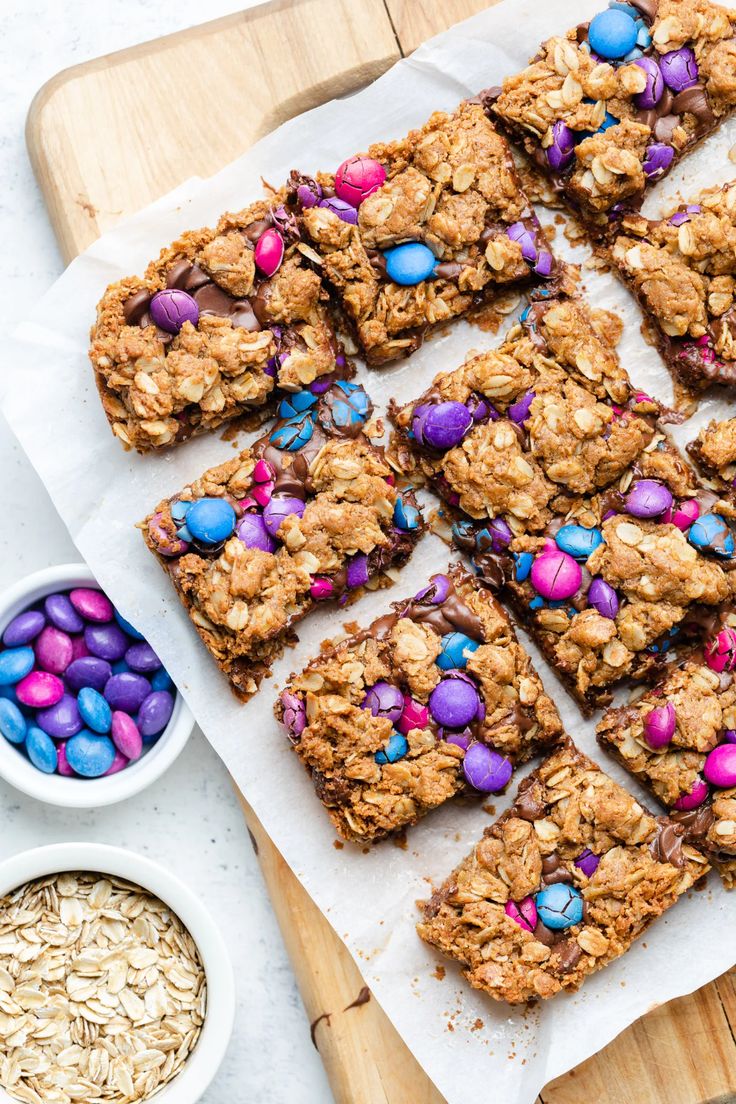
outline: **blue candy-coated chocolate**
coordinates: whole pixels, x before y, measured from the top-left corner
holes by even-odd
[[[115,675],[129,672],[130,669],[128,664],[124,658],[115,662],[111,666],[111,673]]]
[[[29,760],[36,768],[44,773],[51,774],[56,772],[58,761],[58,753],[56,745],[50,736],[40,728],[32,725],[28,730],[25,742],[25,747]]]
[[[33,668],[35,661],[33,649],[29,646],[16,647],[0,652],[0,685],[13,685],[21,681]]]
[[[288,419],[302,414],[317,404],[318,400],[317,396],[308,390],[303,390],[286,396],[281,402],[278,409],[278,416],[283,419]]]
[[[733,534],[723,517],[714,513],[700,515],[689,529],[687,536],[690,543],[701,551],[710,552],[720,557],[731,558],[734,554],[736,547]]]
[[[192,534],[186,524],[183,524],[175,531],[180,540],[188,543],[192,542],[193,538]]]
[[[480,645],[478,641],[459,631],[454,631],[443,636],[441,640],[441,651],[436,660],[436,664],[441,670],[462,669],[467,665],[469,654],[477,650]]]
[[[7,698],[0,698],[0,732],[10,743],[21,744],[25,738],[27,729],[27,722],[18,705],[14,702]]]
[[[405,736],[398,732],[394,731],[382,750],[377,751],[374,757],[376,762],[381,765],[389,763],[394,763],[405,757],[408,751],[408,742]]]
[[[610,113],[606,111],[603,123],[601,125],[598,129],[597,133],[603,133],[610,128],[619,124],[620,120],[618,119]]]
[[[534,610],[538,610],[544,606],[544,599],[540,596],[536,596],[529,601],[529,609]]]
[[[16,694],[14,685],[0,685],[0,699],[6,699],[18,704],[17,694]]]
[[[563,930],[580,923],[583,918],[583,898],[581,892],[573,886],[563,882],[558,882],[547,886],[536,894],[534,899],[537,908],[538,918],[551,930]]]
[[[320,421],[327,426],[331,424],[341,428],[362,424],[369,415],[371,407],[370,399],[362,386],[346,381],[338,381],[335,387],[341,391],[344,398],[334,398],[327,408],[320,411]]]
[[[616,0],[612,0],[608,5],[609,9],[615,10],[623,12],[636,22],[640,21],[641,14],[633,5]]]
[[[269,440],[277,448],[288,451],[297,451],[303,447],[310,441],[314,431],[314,419],[308,415],[301,414],[288,419],[271,434]]]
[[[191,501],[185,501],[179,500],[174,502],[170,506],[170,511],[173,520],[179,524],[183,524],[186,520],[189,510],[193,504]]]
[[[88,730],[84,729],[66,742],[65,751],[67,761],[76,774],[86,778],[96,778],[105,774],[112,765],[116,754],[114,745],[111,739],[104,735],[96,735]]]
[[[600,530],[596,528],[587,528],[581,525],[570,523],[561,527],[554,536],[558,548],[578,560],[585,561],[603,541],[603,536]]]
[[[160,690],[171,691],[173,686],[173,682],[166,669],[162,667],[155,672],[150,680],[151,686],[154,691]]]
[[[77,707],[80,716],[89,729],[99,734],[104,734],[110,731],[112,720],[112,712],[110,706],[104,697],[97,691],[90,687],[86,687],[79,691],[77,702]]]
[[[133,639],[138,641],[142,641],[145,639],[143,635],[115,609],[114,616],[120,628],[125,632]]]
[[[638,30],[635,20],[627,12],[610,8],[597,14],[590,23],[588,34],[588,42],[593,52],[608,60],[622,59],[636,44]]]
[[[520,553],[514,553],[515,569],[515,581],[520,583],[526,580],[529,576],[534,559],[534,555],[529,552],[524,552]]]
[[[419,528],[420,522],[420,514],[416,507],[399,496],[396,501],[393,514],[393,522],[396,527],[405,531],[411,531]]]
[[[192,536],[202,544],[213,546],[219,544],[231,536],[234,530],[236,522],[236,515],[233,507],[226,499],[216,498],[201,498],[191,505],[186,518],[186,525]]]
[[[386,266],[386,272],[390,280],[403,286],[414,286],[431,277],[438,262],[434,254],[428,246],[418,242],[409,242],[389,249],[384,254]]]

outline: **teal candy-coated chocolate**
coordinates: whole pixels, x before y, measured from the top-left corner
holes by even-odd
[[[396,246],[388,250],[384,254],[387,276],[394,282],[403,286],[414,286],[429,278],[433,275],[437,260],[431,249],[422,243],[416,242],[411,242]]]
[[[33,668],[35,660],[33,649],[29,646],[16,647],[0,652],[0,685],[13,685],[19,682],[29,674]]]
[[[548,886],[536,894],[535,901],[539,918],[550,930],[563,930],[580,923],[583,917],[583,900],[581,892],[573,886],[559,881]]]
[[[51,775],[56,772],[58,761],[58,753],[56,745],[50,736],[40,728],[33,725],[28,731],[26,738],[25,745],[29,760],[38,770]]]
[[[627,12],[609,8],[595,16],[589,25],[588,39],[591,49],[601,57],[610,60],[621,59],[635,47],[638,34],[638,28],[634,19]]]
[[[112,712],[110,706],[102,694],[90,687],[85,687],[80,690],[77,700],[78,713],[89,729],[99,734],[109,733],[112,721]]]
[[[529,576],[534,559],[534,555],[530,552],[514,553],[515,567],[515,581],[520,583],[526,580]]]
[[[288,419],[302,414],[314,406],[318,402],[317,396],[308,390],[303,390],[286,396],[279,405],[278,414],[281,419]]]
[[[187,528],[195,539],[206,545],[216,545],[229,538],[233,533],[236,522],[235,512],[231,504],[224,499],[216,498],[202,498],[192,504],[187,513],[186,520]]]
[[[571,523],[561,527],[555,535],[555,542],[560,550],[567,553],[577,560],[586,560],[603,541],[603,536],[600,530],[596,528],[585,528],[584,526]]]
[[[695,547],[704,552],[709,552],[724,558],[729,558],[733,556],[736,547],[733,534],[722,516],[714,513],[702,514],[693,524],[688,531],[688,541]]]
[[[369,397],[361,386],[347,381],[338,381],[335,386],[345,395],[343,399],[338,398],[333,400],[329,408],[329,421],[339,428],[344,428],[363,423],[369,415],[371,406]],[[326,420],[320,416],[321,422]]]
[[[441,670],[462,669],[468,664],[468,654],[478,649],[480,643],[462,632],[454,631],[443,636],[441,642],[442,649],[435,662]]]
[[[406,502],[400,495],[396,501],[393,514],[393,523],[400,529],[406,531],[411,531],[417,529],[420,523],[420,517],[418,509],[410,503]]]
[[[16,703],[6,698],[0,698],[0,732],[10,743],[21,744],[26,737],[27,725],[25,717]]]
[[[286,420],[283,424],[273,431],[270,437],[270,443],[277,448],[288,451],[296,451],[303,447],[310,441],[314,431],[314,420],[309,415],[299,414]]]
[[[184,523],[188,513],[193,504],[191,501],[184,501],[180,500],[170,504],[170,511],[173,520],[180,524]]]
[[[396,762],[403,758],[408,753],[408,742],[405,736],[397,732],[393,732],[383,749],[375,753],[375,761],[381,765]]]
[[[75,773],[87,778],[102,777],[112,765],[115,758],[115,746],[107,736],[95,734],[84,728],[83,730],[68,740],[65,745],[66,760]]]

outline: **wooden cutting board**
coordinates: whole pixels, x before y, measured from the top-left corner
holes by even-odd
[[[63,253],[68,262],[115,223],[194,175],[209,176],[289,117],[367,84],[423,40],[485,7],[484,0],[274,0],[266,5],[68,69],[44,85],[32,103],[27,122],[27,145]],[[442,1097],[417,1064],[378,1005],[370,996],[351,957],[276,850],[241,795],[243,808],[311,1021],[314,1041],[323,1059],[338,1104],[442,1104]],[[736,1101],[736,970],[698,992],[655,1010],[628,1029],[598,1055],[543,1089],[540,1104],[724,1104]],[[271,63],[277,45],[279,66]],[[677,953],[697,953],[697,945]]]

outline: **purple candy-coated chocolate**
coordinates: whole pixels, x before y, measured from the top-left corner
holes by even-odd
[[[140,708],[137,719],[137,725],[142,737],[146,738],[154,736],[162,732],[170,720],[174,706],[174,697],[167,691],[154,691],[145,699]]]
[[[277,495],[271,499],[264,509],[263,514],[264,525],[271,536],[277,537],[279,529],[286,517],[294,514],[300,517],[304,514],[306,506],[304,501],[295,497],[287,495]]]
[[[420,729],[426,727],[429,722],[429,711],[427,707],[416,701],[410,695],[404,694],[404,704],[401,716],[396,724],[397,729],[406,736],[412,729],[416,728]]]
[[[27,645],[36,638],[44,628],[46,621],[44,614],[37,610],[26,610],[12,619],[7,626],[3,634],[2,641],[5,646],[11,648]]]
[[[502,518],[493,518],[485,528],[491,537],[491,544],[494,552],[500,552],[507,548],[513,539],[513,532],[507,522]]]
[[[84,656],[74,660],[65,671],[65,679],[70,689],[77,692],[84,687],[89,686],[101,692],[105,687],[112,674],[110,663],[100,658],[93,656]]]
[[[699,70],[694,51],[688,45],[664,54],[660,60],[661,71],[665,82],[672,91],[677,94],[697,83],[699,75]]]
[[[582,584],[582,569],[575,559],[568,554],[556,549],[550,549],[544,551],[533,560],[530,575],[532,585],[539,595],[551,601],[563,600],[576,594]]]
[[[718,673],[735,670],[736,666],[736,631],[732,628],[725,628],[705,643],[704,654],[706,663],[711,669]]]
[[[466,780],[477,791],[494,793],[500,791],[507,785],[513,772],[512,764],[505,758],[482,743],[476,742],[468,748],[463,761],[463,769]]]
[[[643,519],[659,517],[673,505],[673,496],[667,487],[659,481],[650,479],[640,479],[632,485],[625,499],[625,508],[630,515]]]
[[[115,623],[110,624],[96,624],[88,625],[84,632],[85,643],[91,654],[110,662],[114,662],[123,658],[130,642],[121,628]]]
[[[498,413],[486,399],[475,394],[471,394],[465,404],[472,418],[474,423],[479,424],[489,419],[497,420],[499,416]]]
[[[65,777],[75,777],[75,772],[68,763],[66,756],[66,742],[64,741],[57,745],[57,773]]]
[[[589,604],[602,616],[612,620],[617,616],[619,609],[619,598],[614,588],[602,578],[596,577],[591,582],[587,596]]]
[[[288,691],[284,691],[281,695],[281,701],[283,708],[283,723],[292,742],[297,742],[307,724],[306,711],[303,701],[296,695]]]
[[[199,308],[195,299],[187,291],[175,289],[165,289],[157,293],[151,298],[149,309],[151,318],[155,325],[166,332],[174,334],[178,334],[187,321],[196,328],[199,320]]]
[[[461,672],[447,672],[445,676],[430,694],[428,705],[431,715],[439,726],[456,729],[463,728],[475,720],[479,709],[480,699],[477,689],[470,678],[460,676]]]
[[[702,207],[699,205],[688,205],[684,211],[679,211],[672,215],[669,220],[671,225],[678,227],[689,222],[694,214],[698,214],[702,212]]]
[[[128,649],[125,654],[125,660],[131,670],[135,672],[145,674],[154,672],[160,668],[162,664],[159,658],[151,646],[145,641],[133,643]]]
[[[87,620],[98,623],[106,623],[112,621],[114,616],[114,606],[103,592],[89,588],[78,588],[70,592],[69,597],[71,604],[78,613]]]
[[[473,736],[470,728],[467,727],[461,731],[453,731],[440,728],[438,732],[438,738],[447,743],[457,746],[466,752],[473,739]]]
[[[561,119],[553,124],[552,133],[552,143],[545,151],[549,165],[555,172],[563,170],[571,163],[574,155],[575,141],[573,132]]]
[[[577,866],[589,879],[594,874],[600,862],[600,857],[590,850],[586,848],[574,861],[574,865]]]
[[[44,628],[34,644],[34,650],[38,666],[44,670],[56,674],[62,674],[72,662],[73,654],[73,644],[70,636],[50,624]]]
[[[338,197],[357,208],[365,199],[380,188],[385,181],[387,176],[385,168],[377,160],[361,155],[356,155],[349,158],[340,165],[335,174],[335,192]]]
[[[552,274],[554,263],[553,255],[547,250],[541,249],[539,253],[537,261],[534,265],[534,271],[538,274],[544,277],[548,277]]]
[[[723,739],[727,742],[732,744],[736,744],[736,730],[726,730],[723,735]]]
[[[53,673],[35,670],[30,673],[15,686],[15,691],[19,702],[23,705],[39,709],[44,709],[52,706],[60,701],[64,693],[64,683]]]
[[[362,708],[368,708],[373,715],[387,718],[394,724],[398,722],[404,710],[404,695],[398,687],[385,681],[381,680],[368,689],[362,703]]]
[[[690,793],[682,796],[675,801],[674,806],[677,810],[684,811],[691,811],[703,804],[708,796],[709,792],[708,784],[702,779],[697,779]]]
[[[444,574],[439,573],[432,576],[428,585],[420,590],[415,596],[414,600],[425,604],[440,605],[446,600],[450,590],[451,582],[448,576]]]
[[[510,917],[513,921],[525,930],[529,932],[533,932],[537,924],[538,916],[535,901],[530,895],[519,901],[507,901],[504,907],[506,915]]]
[[[537,261],[538,257],[538,252],[536,244],[536,233],[528,228],[523,222],[516,222],[507,228],[506,233],[510,240],[518,242],[521,246],[523,258],[531,263]]]
[[[665,512],[662,516],[662,521],[676,525],[682,531],[686,531],[697,519],[700,515],[700,508],[699,504],[696,500],[692,499],[678,503],[674,502]]]
[[[148,524],[148,532],[151,540],[159,554],[166,557],[174,557],[182,555],[188,550],[190,544],[176,536],[172,536],[162,524],[162,516],[160,512],[153,515]]]
[[[76,698],[70,694],[65,693],[55,705],[37,712],[35,722],[44,732],[56,739],[67,739],[83,729],[84,725],[78,711]]]
[[[352,589],[365,585],[369,580],[368,557],[364,554],[356,554],[349,559],[346,566],[346,577],[348,587]]]
[[[80,634],[84,628],[84,619],[72,604],[68,595],[58,593],[50,595],[45,599],[44,608],[48,620],[59,629],[70,634]]]
[[[274,553],[278,546],[277,542],[268,531],[262,516],[258,513],[246,512],[237,524],[236,531],[237,536],[247,548],[251,548],[270,553]]]
[[[659,750],[667,746],[672,740],[676,727],[676,711],[674,706],[671,702],[667,702],[661,706],[656,707],[647,714],[643,724],[644,737],[649,747],[655,750]]]
[[[712,750],[706,758],[703,768],[705,779],[719,789],[726,789],[736,786],[736,744],[728,743],[723,743]]]
[[[285,250],[283,237],[276,228],[271,227],[265,231],[257,241],[254,252],[255,263],[259,270],[268,278],[272,277],[279,268],[283,260]]]
[[[310,586],[310,596],[317,601],[329,599],[335,594],[335,586],[332,580],[326,577],[316,576],[312,578]]]
[[[123,711],[113,711],[112,716],[110,735],[117,750],[128,760],[134,760],[140,757],[143,747],[141,734],[133,718]]]
[[[508,408],[508,417],[514,422],[522,426],[529,416],[532,403],[535,397],[535,391],[529,391],[518,401]]]
[[[297,189],[297,197],[300,204],[303,208],[310,208],[317,205],[322,196],[322,190],[320,185],[315,182],[314,187],[306,184],[299,185]]]
[[[654,181],[664,175],[670,167],[674,159],[674,148],[665,144],[654,142],[647,147],[643,168],[645,174],[649,181]]]
[[[662,97],[664,90],[664,79],[659,65],[654,57],[644,56],[633,62],[645,72],[647,81],[644,91],[634,96],[634,102],[639,109],[646,110],[651,110],[658,104]]]
[[[358,213],[355,207],[343,200],[335,196],[323,199],[319,202],[319,206],[330,210],[345,222],[356,225],[358,221]]]
[[[144,676],[131,672],[122,672],[109,678],[104,687],[104,696],[113,710],[121,710],[131,714],[137,711],[151,693],[151,686],[149,682]]]
[[[419,443],[440,450],[445,450],[455,447],[463,438],[473,424],[472,416],[465,404],[455,401],[449,401],[436,404],[423,405],[415,410],[412,429]]]
[[[119,772],[125,768],[129,764],[129,759],[116,749],[115,756],[111,765],[104,773],[103,778]]]

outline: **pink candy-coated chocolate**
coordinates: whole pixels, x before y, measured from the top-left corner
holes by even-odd
[[[674,807],[680,811],[691,811],[702,805],[708,795],[709,791],[707,783],[703,779],[698,779],[695,783],[690,793],[682,796],[675,801]]]
[[[253,472],[253,478],[256,483],[266,483],[272,481],[275,477],[275,469],[266,461],[260,458],[256,463]]]
[[[189,547],[189,543],[176,536],[172,537],[162,524],[162,513],[157,513],[150,519],[148,527],[149,535],[158,553],[163,556],[174,557],[185,554]]]
[[[113,620],[114,610],[112,603],[101,591],[88,588],[78,588],[70,592],[69,597],[72,604],[80,615],[90,621],[103,623]]]
[[[670,701],[663,705],[652,709],[647,715],[644,721],[644,736],[649,747],[656,750],[666,747],[671,741],[676,728],[676,714],[675,707]]]
[[[533,932],[538,920],[536,905],[532,897],[529,896],[518,902],[508,901],[505,905],[505,914],[526,931]]]
[[[703,773],[707,781],[720,789],[727,789],[736,786],[736,744],[728,743],[721,744],[712,750],[706,758],[703,769]]]
[[[340,165],[335,174],[335,193],[339,198],[355,207],[359,206],[365,199],[383,185],[387,175],[383,166],[378,161],[358,154],[349,158]]]
[[[310,587],[310,594],[316,600],[322,600],[331,598],[335,592],[335,587],[333,581],[327,578],[317,576],[312,579]]]
[[[118,773],[128,765],[128,759],[118,751],[116,751],[114,760],[108,770],[104,773],[103,777]]]
[[[140,757],[143,747],[142,737],[136,723],[130,715],[122,711],[118,710],[112,713],[111,737],[118,752],[125,756],[126,760],[134,760]]]
[[[396,725],[396,727],[402,734],[407,735],[411,730],[416,728],[420,729],[426,727],[429,721],[429,711],[427,707],[416,701],[410,695],[404,694],[404,708],[401,716]]]
[[[56,674],[62,674],[72,661],[74,648],[72,640],[69,635],[51,625],[47,625],[33,643],[33,647],[38,665],[42,670]]]
[[[713,638],[706,643],[704,650],[705,659],[708,666],[717,673],[734,670],[736,666],[736,630],[729,628],[724,628]]]
[[[267,278],[273,276],[279,268],[283,260],[284,254],[284,242],[280,233],[274,228],[270,228],[263,233],[255,246],[254,257],[255,263],[258,268]]]
[[[580,588],[582,581],[582,569],[575,559],[566,553],[556,549],[548,549],[534,559],[531,569],[531,581],[534,588],[542,597],[553,601],[562,600],[573,596]]]
[[[270,500],[272,496],[274,484],[273,482],[269,482],[256,485],[252,487],[252,498],[259,506],[264,507]]]
[[[75,773],[69,764],[66,757],[66,740],[57,744],[57,773],[66,777],[74,777]]]
[[[18,683],[15,689],[18,700],[22,705],[44,709],[52,706],[61,700],[64,692],[64,683],[54,674],[43,671],[34,670]]]
[[[72,637],[72,662],[77,659],[89,656],[89,651],[82,635]]]
[[[685,531],[696,521],[700,514],[700,506],[696,500],[687,500],[680,503],[674,503],[666,511],[662,517],[662,521],[666,523],[671,523],[677,526],[680,530]]]

